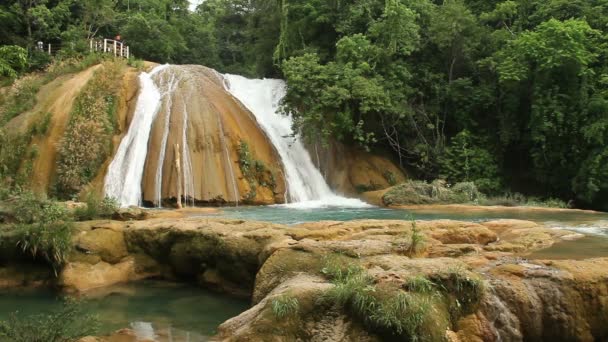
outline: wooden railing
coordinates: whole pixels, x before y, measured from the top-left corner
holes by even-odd
[[[107,39],[90,39],[89,42],[90,51],[92,52],[107,53],[112,54],[116,57],[130,58],[130,51],[129,46],[125,45],[122,41]],[[54,55],[62,49],[62,47],[60,43],[53,44],[49,43],[38,42],[36,45],[36,49],[44,52],[50,55]]]
[[[112,54],[116,57],[120,57],[129,58],[130,54],[129,46],[125,45],[122,41],[107,39],[100,40],[90,39],[90,52],[97,52],[108,53]]]

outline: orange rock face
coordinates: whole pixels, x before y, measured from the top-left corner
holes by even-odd
[[[241,141],[248,144],[254,158],[262,162],[275,173],[276,185],[274,191],[256,191],[256,195],[249,198],[250,202],[261,204],[283,202],[284,186],[281,162],[272,145],[258,126],[252,114],[248,111],[224,89],[223,80],[214,70],[200,66],[171,66],[154,76],[161,92],[171,92],[163,99],[151,131],[148,153],[142,184],[144,202],[157,204],[159,196],[163,200],[177,197],[178,184],[185,181],[190,183],[190,194],[182,194],[198,203],[229,203],[242,202],[251,190],[251,186],[240,170],[238,150]],[[175,163],[177,148],[180,153],[180,159],[190,161],[191,180],[179,179]],[[158,179],[163,179],[159,189]]]

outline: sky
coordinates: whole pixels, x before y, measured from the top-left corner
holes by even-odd
[[[191,11],[195,10],[197,5],[204,1],[205,0],[189,0],[190,4],[190,9]]]

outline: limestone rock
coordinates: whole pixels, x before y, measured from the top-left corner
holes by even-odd
[[[122,262],[114,265],[104,262],[100,262],[94,265],[83,263],[75,262],[67,264],[61,273],[59,282],[67,291],[83,292],[97,288],[109,286],[120,283],[136,280],[139,278],[135,270],[135,263],[133,259],[127,259]]]

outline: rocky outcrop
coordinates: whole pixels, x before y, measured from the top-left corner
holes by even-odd
[[[361,197],[366,192],[375,191],[388,188],[397,184],[404,182],[407,178],[401,168],[387,157],[370,153],[361,148],[347,146],[334,140],[325,145],[320,143],[309,144],[308,149],[312,159],[321,172],[332,189],[344,195]]]
[[[267,223],[213,218],[158,219],[133,222],[101,221],[81,224],[75,242],[77,251],[61,275],[62,285],[73,290],[83,290],[149,276],[190,280],[215,290],[252,298],[252,308],[221,325],[216,340],[235,341],[263,340],[268,341],[303,340],[379,341],[398,337],[400,333],[389,326],[381,326],[373,316],[365,317],[347,302],[341,304],[328,294],[340,285],[331,275],[331,260],[338,260],[352,269],[360,269],[379,306],[401,298],[427,303],[433,320],[427,321],[424,315],[415,332],[429,340],[474,341],[572,340],[589,341],[608,338],[608,329],[604,323],[608,317],[608,258],[577,261],[525,260],[525,254],[571,237],[572,233],[546,228],[530,221],[503,220],[480,223],[452,221],[396,221],[370,220],[346,222],[314,222],[291,227]],[[291,314],[277,318],[276,305],[286,298],[296,301],[297,306]],[[420,301],[420,289],[426,283],[433,292],[430,302]],[[415,238],[419,247],[411,248]]]
[[[285,190],[281,161],[273,146],[259,127],[253,115],[241,104],[225,90],[222,76],[213,70],[202,66],[170,66],[154,76],[156,82],[161,85],[160,90],[169,94],[163,100],[152,129],[143,182],[143,193],[144,201],[152,203],[157,201],[156,185],[159,167],[158,163],[162,158],[162,184],[161,195],[162,199],[176,198],[177,194],[178,174],[175,164],[177,145],[184,147],[184,132],[187,128],[187,149],[191,165],[192,194],[188,194],[198,203],[230,203],[247,201],[251,203],[264,204],[283,203]],[[247,143],[251,153],[251,163],[257,162],[264,167],[263,173],[267,173],[268,183],[252,185],[252,179],[243,173],[239,166],[239,148],[242,143]],[[182,159],[187,157],[180,151]]]
[[[153,76],[164,96],[152,127],[142,183],[143,198],[146,204],[157,205],[158,199],[167,204],[173,203],[178,195],[178,183],[190,203],[207,204],[230,204],[235,202],[253,204],[272,204],[284,202],[286,188],[282,163],[274,147],[259,126],[254,116],[224,88],[224,78],[214,70],[201,66],[169,66]],[[32,154],[30,183],[33,190],[42,193],[49,193],[57,176],[58,147],[65,134],[77,97],[94,78],[101,65],[95,65],[83,71],[60,77],[43,86],[37,96],[37,103],[34,108],[17,116],[6,125],[7,130],[26,132],[34,123],[43,122],[49,114],[48,130],[32,137],[31,149],[39,152]],[[331,188],[342,194],[359,196],[362,192],[385,188],[404,181],[406,176],[390,159],[334,142],[328,148],[313,144],[309,148],[312,159],[321,170]],[[89,184],[80,187],[80,199],[84,199],[89,192],[103,196],[105,174],[120,144],[130,127],[139,94],[139,70],[122,64],[115,86],[115,131],[111,139],[112,151],[93,174]],[[177,171],[176,162],[177,158],[176,149],[180,150],[181,171]],[[242,153],[242,145],[247,144],[248,152]],[[149,72],[156,65],[146,63]],[[156,179],[161,175],[162,184]],[[248,160],[241,160],[245,154]]]

